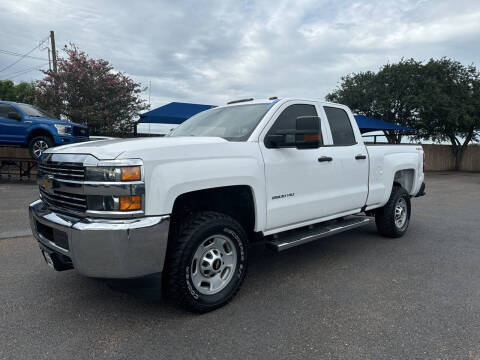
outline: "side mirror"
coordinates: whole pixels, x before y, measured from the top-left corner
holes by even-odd
[[[11,119],[19,121],[22,119],[21,115],[17,112],[9,112],[8,114],[8,118]]]
[[[313,116],[304,116],[296,118],[296,128],[291,130],[279,130],[274,133],[267,135],[266,140],[267,147],[272,148],[278,148],[295,147],[298,149],[308,149],[319,148],[322,144],[320,125],[320,118]]]
[[[299,149],[305,149],[318,148],[322,145],[322,141],[320,125],[320,118],[316,116],[304,116],[296,118],[296,147]]]

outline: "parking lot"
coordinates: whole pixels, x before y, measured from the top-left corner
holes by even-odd
[[[159,298],[155,279],[109,283],[80,276],[73,271],[55,273],[44,263],[37,245],[29,233],[26,205],[38,195],[34,184],[0,183],[0,344],[0,359],[75,359],[98,358],[135,359],[186,359],[195,358],[226,359],[335,358],[402,359],[407,358],[480,359],[480,174],[462,173],[429,173],[426,179],[428,196],[413,200],[413,213],[410,228],[405,237],[393,240],[380,237],[372,225],[276,254],[257,245],[251,248],[249,272],[242,289],[230,304],[216,311],[202,315],[190,314]]]

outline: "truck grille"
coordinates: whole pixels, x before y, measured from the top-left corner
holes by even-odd
[[[89,135],[89,130],[90,129],[81,127],[75,126],[73,128],[73,136],[88,137]]]
[[[42,163],[42,162],[38,164],[38,170],[39,174],[52,175],[58,179],[79,181],[83,181],[85,177],[85,170],[83,165],[72,164],[62,163],[58,164],[54,163]]]
[[[77,212],[85,212],[87,209],[87,198],[85,195],[73,194],[66,193],[58,191],[54,191],[53,193],[48,193],[40,187],[40,193],[43,201],[52,206],[63,209],[70,210]]]

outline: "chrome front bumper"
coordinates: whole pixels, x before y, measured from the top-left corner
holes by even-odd
[[[132,219],[81,219],[53,212],[40,199],[29,205],[30,223],[34,235],[41,245],[56,253],[61,254],[70,258],[75,269],[84,276],[106,278],[133,278],[160,272],[163,270],[167,246],[170,216],[155,216]],[[62,240],[57,242],[57,237]]]

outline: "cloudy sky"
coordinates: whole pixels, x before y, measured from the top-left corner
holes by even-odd
[[[212,104],[222,104],[229,100],[244,97],[295,96],[320,100],[337,86],[341,76],[351,72],[376,70],[383,64],[397,61],[402,57],[422,60],[447,56],[468,64],[480,65],[480,0],[441,1],[437,0],[396,0],[348,1],[338,0],[256,1],[250,0],[220,1],[104,1],[98,0],[62,1],[1,0],[0,7],[0,79],[11,79],[15,81],[40,79],[42,75],[38,70],[27,71],[39,67],[48,68],[47,50],[36,49],[29,55],[36,58],[25,58],[7,69],[3,69],[19,59],[10,52],[24,54],[36,47],[54,29],[58,48],[71,41],[93,57],[107,59],[117,69],[127,73],[145,86],[152,85],[151,96],[152,108],[171,101],[182,101]]]

